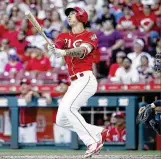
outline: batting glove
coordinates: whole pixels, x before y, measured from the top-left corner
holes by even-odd
[[[54,44],[50,45],[48,43],[47,49],[48,47],[48,52],[50,55],[55,54],[55,45]]]
[[[55,46],[53,43],[51,47],[51,45],[48,45],[49,54],[52,55],[53,54],[57,56],[55,57],[59,57],[57,58],[65,56],[66,54],[65,50],[63,50],[55,48]]]

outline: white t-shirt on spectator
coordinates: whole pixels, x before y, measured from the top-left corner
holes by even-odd
[[[26,12],[26,11],[30,10],[29,6],[23,2],[21,2],[18,6],[18,7],[22,12]],[[11,8],[16,4],[12,3],[10,4],[8,4],[7,7],[6,12],[7,10],[7,14],[10,14],[11,10]]]
[[[5,51],[1,51],[0,54],[0,73],[3,73],[5,68],[5,66],[8,62],[8,56],[6,52]]]
[[[50,57],[51,66],[55,68],[60,68],[63,64],[63,57],[57,58],[56,55],[52,54]]]
[[[112,82],[116,82],[126,84],[136,83],[139,82],[139,75],[136,69],[131,68],[127,71],[123,68],[125,67],[122,67],[118,68],[116,72],[114,77],[110,77],[112,78],[110,79]]]
[[[30,42],[33,46],[37,46],[38,45],[42,46],[46,44],[46,42],[44,38],[40,35],[39,34],[37,35],[31,35],[26,37],[26,41]]]
[[[143,56],[147,56],[149,64],[150,67],[154,67],[154,58],[150,56],[152,55],[149,55],[149,54],[145,52],[141,52],[140,54],[135,53],[137,52],[134,52],[130,53],[127,55],[129,59],[130,58],[132,61],[132,68],[138,69],[136,68],[139,67],[141,64],[141,57]]]

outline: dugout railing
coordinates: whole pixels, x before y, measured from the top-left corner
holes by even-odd
[[[126,115],[126,141],[125,143],[121,142],[106,142],[104,148],[109,149],[143,149],[144,145],[143,131],[143,127],[141,124],[139,130],[137,125],[136,124],[136,120],[135,120],[139,104],[139,100],[140,102],[142,97],[143,99],[142,93],[140,97],[138,95],[134,96],[128,95],[120,95],[114,96],[114,94],[109,95],[103,94],[102,96],[100,95],[94,96],[88,100],[88,102],[84,104],[83,108],[79,111],[84,115],[87,114],[91,115],[88,117],[90,123],[95,124],[95,114],[101,114],[105,115],[109,113],[111,113],[115,110],[125,111]],[[58,145],[53,142],[54,143],[43,143],[27,144],[23,144],[18,142],[18,137],[19,115],[18,113],[19,107],[31,107],[31,109],[36,106],[41,107],[54,107],[56,108],[58,106],[59,98],[54,98],[52,103],[50,104],[45,103],[43,100],[38,99],[38,101],[36,101],[26,104],[22,99],[18,99],[14,96],[5,96],[1,97],[0,98],[0,107],[9,107],[10,109],[11,121],[12,128],[11,126],[12,131],[11,138],[10,142],[6,143],[1,143],[1,148],[10,148],[14,149],[21,148],[50,148],[48,147],[55,148],[59,148],[84,149],[85,147],[81,141],[80,141],[75,133],[72,133],[72,138],[71,143],[64,145],[66,144],[60,144]],[[159,96],[159,93],[156,93],[155,96]],[[88,110],[84,109],[88,108]]]

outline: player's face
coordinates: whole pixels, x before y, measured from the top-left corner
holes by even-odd
[[[76,17],[76,13],[77,15],[76,11],[71,11],[68,16],[68,23],[71,27],[78,23],[78,21]]]

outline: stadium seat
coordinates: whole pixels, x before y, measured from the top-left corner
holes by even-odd
[[[43,84],[47,84],[56,83],[58,78],[58,74],[57,73],[49,72],[40,72],[37,77],[38,82]]]
[[[134,39],[138,38],[137,37],[137,34],[134,32],[126,31],[122,31],[121,33],[123,37],[123,39],[125,43],[125,47],[127,48],[131,48],[132,50],[133,46]]]

